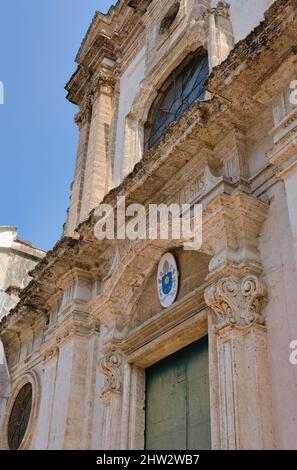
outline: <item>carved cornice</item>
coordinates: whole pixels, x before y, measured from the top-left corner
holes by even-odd
[[[112,70],[116,63],[116,57],[114,51],[115,43],[105,36],[98,35],[88,52],[87,58],[84,58],[84,62],[80,64],[68,83],[67,83],[65,88],[68,92],[67,99],[75,104],[80,105],[83,100],[93,91],[94,86],[108,86],[114,87],[114,80],[112,74]]]
[[[208,288],[205,292],[205,300],[207,304],[215,313],[218,321],[217,330],[220,330],[226,327],[247,327],[253,324],[258,324],[262,325],[265,323],[262,315],[261,310],[267,301],[267,291],[266,286],[256,275],[249,275],[240,279],[232,276],[223,278]]]

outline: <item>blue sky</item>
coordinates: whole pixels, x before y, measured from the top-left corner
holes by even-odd
[[[76,68],[74,58],[86,31],[96,10],[106,12],[113,2],[106,0],[1,0],[0,53],[0,79],[4,84],[5,100],[4,105],[0,105],[0,225],[11,225],[19,227],[19,236],[44,249],[50,249],[60,237],[69,201],[70,184],[73,178],[78,134],[73,118],[77,108],[66,100],[64,86]]]

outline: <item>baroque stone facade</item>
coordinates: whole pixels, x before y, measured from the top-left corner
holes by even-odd
[[[296,46],[297,0],[232,0],[228,2],[203,0],[120,0],[106,15],[96,14],[76,58],[78,68],[67,85],[68,99],[80,108],[75,120],[79,129],[78,153],[69,211],[64,236],[32,272],[33,279],[20,295],[20,303],[0,322],[0,330],[11,379],[11,397],[1,402],[1,447],[8,448],[9,416],[19,391],[27,380],[33,389],[31,414],[20,448],[41,449],[141,449],[145,448],[147,369],[201,338],[208,337],[211,449],[297,449],[296,367],[289,362],[291,340],[297,339],[297,213],[296,209],[297,185],[297,107],[292,97],[291,83],[297,78]],[[200,252],[183,250],[183,240],[99,241],[94,234],[97,217],[94,210],[102,200],[116,209],[118,196],[125,196],[127,204],[198,203],[203,206],[203,243]],[[198,50],[207,52],[209,73],[205,85],[205,95],[193,103],[171,123],[154,146],[146,146],[145,131],[150,112],[163,86],[188,55]],[[174,254],[181,275],[177,298],[171,307],[163,310],[158,300],[156,281],[158,263],[165,252]]]

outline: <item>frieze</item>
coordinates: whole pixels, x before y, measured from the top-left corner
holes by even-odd
[[[165,202],[170,203],[176,203],[180,205],[186,204],[190,204],[200,199],[219,183],[222,181],[222,177],[217,177],[212,174],[208,166],[207,165],[200,174],[196,175],[187,181],[179,191],[174,194],[174,196],[170,200]]]

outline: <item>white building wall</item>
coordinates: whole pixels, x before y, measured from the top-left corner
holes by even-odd
[[[265,312],[268,329],[268,348],[270,363],[274,416],[277,433],[277,449],[291,449],[297,446],[296,428],[297,420],[296,394],[297,386],[297,368],[291,364],[289,358],[291,353],[290,346],[291,341],[297,340],[297,317],[296,313],[297,297],[297,276],[289,217],[284,184],[279,181],[269,192],[271,203],[268,219],[264,227],[260,242],[261,252],[265,278],[268,288],[268,294],[269,302],[266,308]]]
[[[44,366],[43,370],[39,367],[39,372],[41,383],[41,394],[40,407],[38,415],[38,419],[32,441],[31,449],[41,449],[45,450],[48,449],[48,443],[50,436],[50,430],[53,424],[54,417],[53,412],[53,404],[55,391],[57,370],[58,357],[54,356],[52,360],[48,361]]]
[[[125,175],[123,175],[123,165],[125,141],[125,128],[127,115],[129,114],[134,100],[139,90],[139,86],[145,75],[145,68],[146,48],[143,48],[129,66],[122,76],[120,83],[120,92],[119,107],[117,127],[116,144],[114,170],[114,177],[113,186],[118,186]]]
[[[285,188],[287,196],[287,200],[289,215],[290,224],[293,241],[294,250],[296,265],[297,267],[297,173],[291,173],[288,177],[285,182]],[[297,340],[297,335],[296,338]]]

